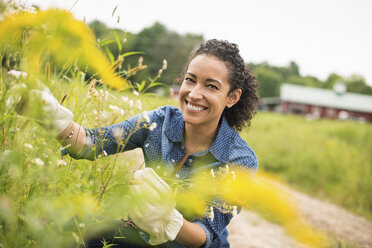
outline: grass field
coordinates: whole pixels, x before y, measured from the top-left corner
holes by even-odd
[[[372,125],[352,122],[344,122],[329,120],[316,120],[308,121],[305,117],[274,114],[275,113],[258,113],[253,120],[251,128],[243,130],[241,134],[257,153],[261,170],[277,175],[292,186],[302,191],[345,207],[372,220]]]

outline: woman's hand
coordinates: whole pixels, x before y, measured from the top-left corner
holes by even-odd
[[[23,95],[16,109],[19,114],[30,117],[35,119],[42,125],[46,128],[51,128],[59,133],[58,134],[62,133],[71,123],[73,116],[72,112],[66,108],[59,104],[57,100],[46,86],[41,83],[38,83],[38,89],[33,89],[29,91],[27,95]],[[26,72],[12,70],[7,73],[8,77],[13,79],[24,78],[28,77]],[[40,109],[43,111],[36,111]],[[42,108],[37,108],[40,106]]]
[[[142,170],[136,171],[134,175],[134,180],[129,187],[132,205],[129,211],[129,216],[137,226],[147,232],[150,236],[150,244],[155,245],[167,242],[167,241],[175,239],[183,224],[183,217],[175,208],[176,202],[169,185],[160,178],[152,168],[146,168]]]

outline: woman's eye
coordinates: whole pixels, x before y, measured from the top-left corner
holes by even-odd
[[[216,85],[212,84],[208,84],[207,87],[209,88],[218,90],[219,89]]]
[[[188,77],[187,78],[186,76],[185,81],[193,83],[194,82],[195,82],[192,78]]]

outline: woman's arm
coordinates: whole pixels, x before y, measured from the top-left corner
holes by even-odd
[[[182,244],[188,247],[196,247],[196,248],[200,247],[205,243],[206,239],[206,234],[203,228],[199,225],[195,223],[190,222],[184,219],[183,224],[175,239],[177,242]]]

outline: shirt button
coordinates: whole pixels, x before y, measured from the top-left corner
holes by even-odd
[[[146,149],[149,145],[147,142],[145,145]]]
[[[190,157],[189,162],[190,163],[193,161]]]

